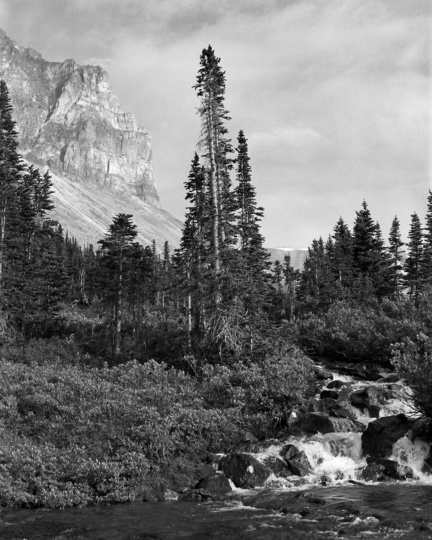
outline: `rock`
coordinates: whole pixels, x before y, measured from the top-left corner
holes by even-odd
[[[330,389],[339,389],[343,387],[346,383],[340,380],[333,380],[327,384],[327,388]]]
[[[222,474],[215,474],[200,480],[195,487],[195,489],[203,489],[210,493],[217,495],[224,495],[232,491],[231,485],[228,479]]]
[[[370,422],[367,428],[362,435],[362,449],[363,453],[375,458],[386,458],[391,456],[394,443],[407,434],[412,426],[404,414],[380,418],[374,421]]]
[[[333,372],[324,368],[318,367],[320,366],[315,366],[314,371],[315,369],[316,377],[321,380],[330,379],[334,378],[333,377]]]
[[[202,488],[196,489],[189,488],[179,496],[179,499],[185,501],[208,501],[215,500],[216,496],[208,491]]]
[[[218,464],[219,470],[223,471],[227,477],[232,479],[236,487],[245,488],[250,488],[263,486],[268,478],[273,474],[271,470],[252,456],[245,454],[229,454],[221,459]]]
[[[323,413],[306,413],[304,417],[301,422],[301,429],[306,432],[313,433],[322,433],[322,434],[334,432],[334,427],[328,415]]]
[[[368,393],[366,388],[362,388],[361,390],[358,390],[351,393],[350,398],[351,404],[355,407],[364,410],[369,406],[369,402]]]
[[[161,209],[153,171],[151,137],[137,122],[133,114],[123,111],[116,95],[111,87],[107,73],[99,66],[81,66],[71,59],[61,62],[47,62],[37,51],[19,46],[0,29],[0,78],[7,83],[13,109],[13,118],[17,124],[19,151],[25,160],[51,172],[54,191],[52,196],[55,207],[50,214],[54,219],[58,219],[64,228],[81,243],[95,243],[108,228],[113,216],[121,212],[133,214],[139,232],[137,240],[145,245],[156,239],[157,247],[162,250],[165,239],[175,246],[181,237],[181,222]]]
[[[394,373],[392,373],[379,379],[378,382],[383,383],[393,383],[397,382],[401,380],[401,378],[398,374]]]
[[[319,433],[324,434],[328,433],[352,431],[359,432],[364,430],[364,426],[358,422],[354,421],[349,418],[330,416],[324,413],[307,413],[302,420],[301,425],[301,429],[307,433]]]
[[[163,501],[167,501],[176,500],[179,498],[179,494],[169,489],[164,489],[161,493],[159,499],[159,500]]]
[[[278,477],[282,478],[286,478],[291,475],[291,473],[288,467],[286,462],[279,458],[275,456],[267,456],[263,461],[265,466],[266,466]]]
[[[406,466],[400,466],[395,460],[384,459],[368,458],[367,461],[368,465],[362,470],[362,478],[367,481],[376,481],[399,480],[405,480],[413,477],[413,472],[411,468]]]
[[[379,418],[380,408],[378,405],[369,405],[368,407],[368,411],[371,418]]]
[[[300,450],[299,448],[292,444],[288,444],[282,448],[280,454],[286,462],[290,471],[294,475],[302,477],[306,476],[312,473],[312,468],[310,463],[304,451]]]
[[[294,460],[289,460],[287,462],[289,470],[293,475],[301,477],[307,476],[313,472],[311,468],[305,466],[301,463]]]
[[[344,386],[340,391],[337,398],[339,402],[349,402],[349,399],[352,392],[352,390],[350,386]]]
[[[368,409],[369,405],[381,405],[385,404],[389,396],[388,392],[385,388],[374,386],[369,386],[360,389],[351,393],[350,400],[353,406],[362,410]]]
[[[320,394],[320,398],[323,399],[329,398],[333,399],[337,399],[338,397],[338,392],[331,390],[324,389]]]

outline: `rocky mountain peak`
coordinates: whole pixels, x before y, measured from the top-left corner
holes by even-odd
[[[0,30],[0,76],[8,85],[19,135],[20,151],[24,158],[38,165],[48,166],[57,176],[102,189],[118,192],[127,192],[156,207],[160,207],[152,166],[151,137],[136,121],[133,114],[123,112],[116,95],[110,85],[108,75],[100,66],[81,66],[71,59],[60,62],[47,62],[37,51],[19,46]]]

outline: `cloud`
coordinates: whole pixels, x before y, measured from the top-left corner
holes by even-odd
[[[233,141],[241,128],[249,140],[253,177],[261,204],[267,207],[264,229],[270,244],[306,245],[314,237],[328,234],[341,213],[348,222],[365,198],[386,232],[395,213],[408,228],[409,214],[416,210],[421,214],[431,180],[432,147],[430,27],[432,6],[429,0],[267,0],[215,0],[203,2],[199,0],[121,0],[15,0],[11,2],[0,1],[1,24],[11,37],[42,52],[47,59],[62,60],[73,56],[80,63],[98,63],[106,69],[124,108],[135,113],[138,119],[153,136],[154,165],[164,206],[182,218],[183,186],[199,135],[200,121],[195,112],[199,102],[192,88],[198,68],[200,51],[211,42],[227,74],[226,105],[233,118],[228,127]]]

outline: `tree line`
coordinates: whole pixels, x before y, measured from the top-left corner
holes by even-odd
[[[337,301],[347,301],[361,304],[390,298],[396,300],[408,297],[417,305],[422,293],[432,283],[432,195],[430,191],[424,229],[417,214],[413,214],[405,257],[398,218],[394,218],[386,247],[379,224],[373,218],[365,201],[356,215],[353,230],[340,217],[326,242],[321,238],[313,241],[302,271],[294,270],[288,254],[282,262],[270,264],[260,227],[264,211],[258,204],[252,177],[247,139],[243,131],[239,131],[234,148],[228,133],[230,114],[225,107],[226,76],[211,45],[202,51],[195,89],[199,101],[198,114],[201,120],[201,132],[184,187],[188,204],[180,245],[172,251],[166,242],[163,253],[157,253],[155,242],[145,247],[136,242],[137,232],[131,214],[121,213],[114,217],[107,233],[95,246],[81,246],[50,218],[52,185],[49,173],[41,174],[37,168],[25,164],[18,153],[17,138],[8,91],[5,82],[0,83],[0,307],[4,326],[17,332],[21,340],[58,336],[75,340],[81,352],[91,357],[122,359],[170,359],[196,371],[198,362],[223,363],[258,361],[264,352],[286,340],[286,324],[312,313],[323,313]]]

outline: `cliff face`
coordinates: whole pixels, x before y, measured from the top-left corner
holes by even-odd
[[[104,236],[114,216],[119,213],[131,213],[138,232],[137,240],[146,245],[154,239],[160,250],[166,240],[174,247],[179,243],[182,223],[161,208],[153,174],[150,136],[137,124],[133,115],[122,111],[117,97],[111,89],[106,72],[99,67],[77,65],[72,59],[61,62],[48,62],[36,51],[18,46],[0,29],[0,76],[8,85],[19,138],[19,151],[26,161],[36,164],[43,172],[50,168],[54,190],[52,198],[55,206],[51,216],[58,220],[69,234],[82,243],[95,243]]]
[[[58,177],[117,192],[127,192],[156,207],[160,206],[152,168],[150,136],[137,124],[133,115],[122,111],[117,97],[110,87],[107,73],[98,66],[79,66],[72,59],[61,62],[47,62],[34,50],[21,47],[11,40],[0,29],[0,78],[7,81],[19,133],[20,152],[27,160],[40,165],[47,165]]]

